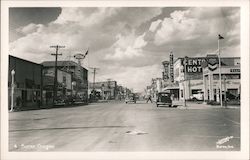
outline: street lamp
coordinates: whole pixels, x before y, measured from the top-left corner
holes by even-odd
[[[10,112],[12,112],[14,109],[14,90],[15,86],[14,81],[15,71],[14,68],[11,72],[11,80],[12,78],[11,85],[11,108]]]
[[[221,65],[220,50],[220,40],[225,38],[223,37],[219,34],[218,37],[218,53],[219,67],[219,77],[220,91],[220,103],[221,107],[223,107],[222,100],[222,89],[221,74]]]
[[[71,96],[73,96],[73,91],[74,87],[76,84],[76,82],[74,80],[71,84]]]

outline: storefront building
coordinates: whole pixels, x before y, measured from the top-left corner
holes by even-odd
[[[70,96],[74,94],[75,92],[75,90],[73,90],[72,75],[71,73],[61,70],[58,69],[57,72],[57,96],[63,99],[64,98],[67,96]],[[54,68],[44,68],[43,71],[43,103],[47,105],[52,105],[53,101],[53,96],[54,78]]]
[[[188,57],[187,59],[186,57],[184,62],[184,59],[184,58],[179,58],[175,61],[174,66],[174,77],[175,82],[179,84],[179,95],[180,99],[184,99],[184,95],[185,97],[185,99],[190,99],[194,96],[193,95],[198,93],[198,92],[203,90],[203,79],[202,75],[203,71],[202,68],[202,64],[205,60],[205,57]],[[186,66],[186,69],[183,67]],[[186,71],[186,74],[183,73]]]
[[[35,63],[16,57],[9,55],[9,60],[8,81],[8,85],[9,93],[8,91],[9,103],[9,109],[10,107],[12,94],[11,93],[12,82],[12,78],[14,78],[14,92],[13,96],[14,102],[14,108],[25,109],[25,108],[34,107],[32,108],[37,107],[39,108],[42,104],[42,74],[42,70],[43,66],[39,64]],[[11,72],[15,73],[12,76]]]
[[[73,88],[73,95],[82,99],[86,102],[88,101],[88,70],[80,65],[73,61],[59,61],[58,60],[57,65],[58,70],[64,71],[72,74],[71,84]],[[47,70],[50,69],[54,69],[55,61],[46,61],[42,63],[43,67]]]
[[[117,98],[118,94],[118,89],[117,82],[115,81],[105,81],[101,82],[89,83],[89,94],[94,90],[100,93],[100,99],[107,100],[112,100]]]
[[[240,81],[241,77],[240,70],[240,60],[239,56],[234,58],[227,58],[223,59],[221,66],[221,80],[222,94],[222,98],[223,102],[225,99],[225,95],[227,98],[227,100],[239,100],[240,98],[240,86],[241,88]],[[219,74],[219,70],[218,66],[217,68],[213,70],[209,69],[209,67],[205,67],[207,68],[204,68],[203,77],[204,99],[208,101],[215,101],[220,102],[220,88]]]
[[[218,93],[218,86],[216,85],[218,77],[218,65],[216,70],[209,71],[208,62],[209,57],[186,57],[184,58],[179,58],[175,61],[174,66],[174,78],[175,82],[179,84],[179,89],[180,99],[192,99],[196,94],[201,93],[204,95],[203,99],[218,100],[214,95]],[[230,69],[239,69],[240,65],[240,57],[222,57],[221,60],[221,69],[223,73],[226,77],[230,93],[231,92],[238,92],[237,87],[239,87],[237,84],[240,79],[240,72],[230,72]],[[207,88],[208,83],[211,85]],[[214,87],[217,87],[217,89],[214,90]],[[231,70],[234,71],[240,71],[238,70]],[[206,85],[206,90],[205,88]]]

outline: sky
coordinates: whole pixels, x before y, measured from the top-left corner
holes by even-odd
[[[96,81],[105,81],[109,79],[115,80],[120,84],[137,92],[143,91],[150,83],[152,78],[161,77],[162,73],[162,61],[169,60],[169,54],[172,50],[175,59],[186,56],[192,57],[205,56],[212,53],[216,53],[218,34],[221,34],[225,39],[220,42],[222,57],[240,57],[240,8],[234,7],[167,7],[163,8],[141,7],[113,7],[101,8],[87,7],[73,8],[68,7],[64,8],[9,8],[9,50],[10,54],[24,59],[38,63],[45,61],[55,59],[50,54],[56,51],[50,45],[62,45],[66,47],[58,51],[63,55],[58,57],[58,60],[74,60],[72,56],[78,53],[84,53],[89,49],[88,54],[81,64],[89,69],[89,80],[92,81],[93,77],[90,67],[97,67]]]

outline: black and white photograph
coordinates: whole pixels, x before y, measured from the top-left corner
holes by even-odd
[[[3,20],[1,42],[3,50],[1,52],[1,137],[2,159],[36,159],[55,158],[84,159],[84,154],[110,154],[109,158],[100,156],[95,158],[104,159],[138,159],[155,159],[159,158],[166,159],[189,159],[248,159],[249,155],[249,33],[249,8],[249,1],[242,0],[237,3],[227,4],[227,0],[221,0],[217,5],[215,1],[209,5],[200,5],[180,3],[174,1],[159,3],[136,1],[138,2],[124,1],[117,2],[103,1],[88,2],[80,1],[73,2],[45,1],[36,2],[7,1],[2,5],[1,16]],[[81,154],[77,158],[74,153]],[[52,153],[53,158],[49,157]],[[203,1],[208,3],[212,1]]]

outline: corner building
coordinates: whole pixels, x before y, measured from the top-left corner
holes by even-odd
[[[225,93],[227,98],[227,99],[232,100],[236,99],[240,99],[241,82],[240,81],[241,77],[240,70],[240,58],[238,57],[231,57],[229,58],[222,58],[221,65],[221,77],[222,95],[222,99],[224,102]],[[203,81],[204,99],[207,100],[220,102],[220,91],[219,72],[219,67],[212,71],[207,67],[205,67],[203,73]]]
[[[218,87],[219,81],[219,68],[213,71],[209,71],[208,67],[204,65],[206,61],[206,57],[186,57],[184,62],[184,58],[179,58],[175,60],[174,65],[174,79],[175,83],[179,84],[179,97],[183,100],[185,95],[185,99],[191,99],[193,95],[199,92],[203,92],[204,100],[211,100],[218,101],[219,85]],[[239,97],[240,89],[240,57],[221,57],[221,68],[222,78],[226,75],[226,81],[225,83],[227,88],[226,90],[236,96],[237,94]],[[224,84],[222,86],[222,91],[224,90],[223,88]],[[186,74],[183,73],[186,71]],[[186,68],[183,67],[186,66]],[[223,84],[223,78],[222,81]]]

